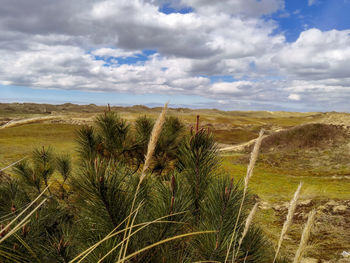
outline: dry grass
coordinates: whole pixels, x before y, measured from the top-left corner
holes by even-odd
[[[315,147],[319,148],[324,146],[328,147],[328,146],[342,141],[346,138],[349,137],[344,129],[340,126],[315,123],[317,124],[307,124],[294,127],[293,128],[274,133],[267,137],[264,141],[261,146],[261,151],[264,152],[271,150],[282,149],[288,151],[298,149],[305,149]]]
[[[167,105],[166,103],[154,126],[151,135],[148,145],[147,152],[145,159],[145,162],[143,167],[142,174],[140,180],[140,184],[145,176],[145,173],[149,166],[156,147],[158,139],[159,139],[163,125],[165,121],[165,118],[167,109]]]
[[[302,185],[302,183],[300,183],[291,201],[288,209],[288,213],[285,221],[282,228],[281,234],[279,239],[278,244],[273,262],[274,263],[276,260],[278,256],[282,243],[287,232],[292,223],[293,218],[297,203],[297,202],[299,198],[300,192]]]
[[[237,257],[239,251],[242,244],[243,240],[248,232],[250,226],[253,220],[255,214],[258,208],[258,203],[256,203],[250,212],[246,220],[244,229],[242,233],[242,235],[238,243],[237,253],[236,253],[235,257]]]
[[[41,117],[37,117],[24,119],[18,120],[12,120],[1,126],[0,125],[0,129],[8,128],[17,126],[27,124],[37,123],[49,120],[58,119],[62,117],[63,116],[45,116]]]
[[[312,225],[313,224],[316,213],[316,210],[312,210],[309,214],[307,223],[306,223],[302,234],[300,243],[294,259],[293,263],[300,263],[302,259],[303,254],[307,245],[311,231]]]
[[[250,179],[253,175],[253,170],[255,166],[258,156],[260,147],[263,139],[264,130],[261,130],[257,139],[254,145],[253,151],[252,151],[249,164],[247,170],[247,174],[244,181],[244,193],[246,193],[248,186],[249,181]]]

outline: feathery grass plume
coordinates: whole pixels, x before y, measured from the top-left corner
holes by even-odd
[[[247,173],[244,182],[244,186],[243,195],[238,214],[235,224],[232,236],[227,250],[226,257],[224,262],[226,263],[228,259],[230,252],[234,239],[236,240],[236,236],[235,235],[238,224],[245,199],[246,194],[248,186],[249,180],[253,175],[253,171],[256,161],[257,160],[260,147],[263,137],[264,131],[262,128],[256,141],[253,150],[251,154],[250,161],[247,169]]]
[[[300,243],[297,251],[294,258],[293,263],[300,263],[308,241],[310,234],[312,226],[316,213],[316,212],[317,211],[313,210],[309,213],[308,220],[305,226],[302,234]]]
[[[140,183],[144,179],[146,170],[147,170],[150,165],[150,162],[154,153],[157,143],[158,140],[161,133],[162,128],[165,121],[165,119],[168,103],[166,103],[153,128],[152,131],[148,145],[147,152],[145,159],[145,162],[143,167],[142,174],[140,179]]]
[[[154,126],[152,130],[151,136],[148,144],[147,155],[146,153],[145,161],[141,175],[135,193],[133,201],[131,206],[131,210],[129,211],[133,211],[135,204],[137,195],[139,191],[140,187],[140,186],[146,175],[146,173],[145,173],[149,166],[157,144],[163,125],[165,121],[165,117],[167,109],[168,103],[166,103]],[[119,255],[118,261],[123,260],[120,262],[124,262],[126,255],[128,245],[132,230],[134,220],[133,218],[130,230],[124,232],[124,234],[123,241],[127,236],[126,242],[124,248],[124,242],[122,243]],[[131,218],[131,212],[130,214],[126,225],[126,229],[130,228],[129,227],[130,222]],[[135,217],[137,215],[134,215],[134,219]]]
[[[246,220],[244,229],[242,233],[242,235],[239,241],[238,245],[237,252],[234,259],[236,258],[239,252],[239,250],[242,244],[244,238],[248,232],[250,226],[252,222],[254,216],[256,212],[258,207],[258,203],[256,203],[250,212]]]
[[[288,213],[285,221],[283,225],[280,237],[275,255],[273,262],[274,263],[276,260],[280,250],[284,237],[288,230],[288,229],[292,223],[293,216],[296,208],[298,197],[299,199],[300,192],[302,185],[302,183],[300,183],[291,201],[288,209]]]
[[[250,178],[253,176],[253,170],[258,157],[258,155],[261,144],[263,138],[264,130],[262,129],[259,134],[259,136],[256,141],[253,149],[251,153],[250,161],[247,169],[247,173],[244,182],[245,183],[244,188],[245,192],[247,189]]]

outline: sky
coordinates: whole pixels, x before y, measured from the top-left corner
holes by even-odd
[[[228,110],[342,111],[349,112],[350,86],[350,0],[171,0],[29,0],[0,0],[0,102],[30,102],[59,104],[68,102],[81,104],[116,105],[130,105],[141,104],[149,106],[158,106],[168,101],[172,107],[213,108]]]

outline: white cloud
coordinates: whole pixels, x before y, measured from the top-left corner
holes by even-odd
[[[290,94],[288,97],[289,100],[299,101],[301,99],[300,95],[296,94]]]
[[[245,93],[249,93],[249,89],[255,88],[256,84],[249,81],[237,81],[235,82],[221,82],[215,83],[211,86],[210,91],[214,93],[223,94],[230,94]]]
[[[206,14],[221,13],[238,14],[257,17],[263,15],[270,14],[284,8],[284,1],[280,0],[234,0],[236,1],[229,0],[225,0],[217,1],[213,2],[212,0],[182,0],[183,4],[195,8],[198,12]]]
[[[91,53],[96,56],[105,57],[120,57],[124,58],[129,57],[134,57],[139,54],[141,54],[141,52],[126,51],[127,50],[108,48],[98,48],[100,49],[93,50]]]
[[[232,101],[246,101],[247,108],[253,102],[262,106],[273,105],[278,101],[289,104],[291,100],[302,105],[323,105],[326,100],[336,101],[341,105],[346,105],[350,92],[350,77],[348,71],[350,63],[350,30],[333,30],[323,32],[317,29],[306,29],[294,43],[287,43],[283,34],[276,34],[275,30],[278,26],[275,21],[260,17],[278,11],[284,14],[284,0],[255,0],[219,1],[179,0],[171,2],[173,7],[179,8],[191,6],[195,12],[184,14],[176,13],[166,14],[159,12],[159,6],[168,0],[124,0],[116,1],[108,0],[96,1],[92,0],[60,1],[49,2],[40,0],[0,0],[1,7],[0,14],[0,84],[47,88],[80,89],[97,91],[101,90],[122,92],[200,95],[218,101],[220,105],[230,105]],[[149,56],[145,62],[127,65],[111,61],[112,66],[106,66],[104,60],[96,60],[95,55],[107,59],[111,57],[136,57],[146,49],[156,50],[156,54]],[[235,82],[211,82],[211,76],[230,76]]]
[[[285,46],[273,59],[286,74],[293,75],[293,78],[309,80],[314,80],[334,78],[345,78],[349,77],[348,68],[350,60],[350,30],[345,30],[341,31],[335,30],[327,31],[323,32],[314,28],[301,33],[299,38],[293,43]]]

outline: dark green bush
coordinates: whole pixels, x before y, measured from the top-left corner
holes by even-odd
[[[3,228],[13,218],[48,185],[50,190],[44,194],[40,200],[47,199],[21,230],[0,244],[0,262],[69,262],[76,256],[112,233],[113,235],[94,249],[84,258],[83,262],[96,262],[110,252],[102,262],[118,262],[120,247],[115,248],[124,239],[124,232],[117,233],[127,226],[127,218],[131,214],[134,227],[128,244],[127,255],[164,239],[197,231],[215,231],[213,232],[174,240],[152,248],[134,256],[126,262],[163,262],[224,261],[237,217],[243,194],[240,183],[234,181],[220,170],[220,158],[212,135],[206,131],[200,130],[188,135],[184,131],[184,125],[175,117],[167,118],[156,147],[152,164],[136,193],[143,163],[154,121],[146,117],[137,118],[134,128],[115,113],[107,112],[97,117],[93,127],[83,126],[77,133],[77,151],[80,159],[74,168],[68,155],[55,155],[51,148],[34,149],[31,160],[23,161],[14,166],[14,177],[2,177],[0,188],[0,215]],[[252,227],[245,238],[235,262],[270,262],[273,254],[266,239],[257,227]],[[253,204],[252,197],[248,193],[239,222],[235,240],[239,238],[247,215]],[[131,211],[136,192],[135,207],[138,211]],[[232,258],[231,250],[228,258]]]

